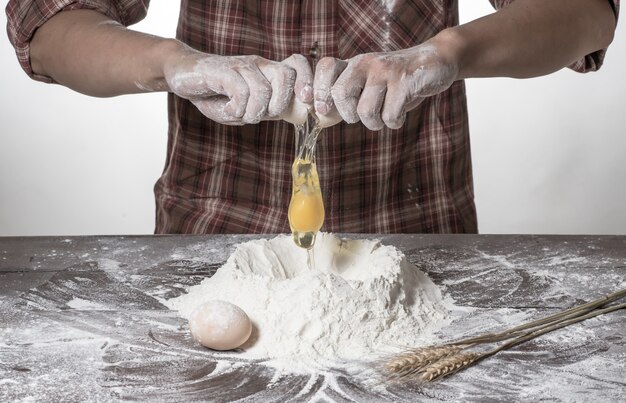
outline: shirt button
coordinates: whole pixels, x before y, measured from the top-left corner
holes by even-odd
[[[320,49],[319,51],[318,41],[315,41],[313,45],[311,46],[309,50],[309,54],[312,59],[317,60],[320,55]]]

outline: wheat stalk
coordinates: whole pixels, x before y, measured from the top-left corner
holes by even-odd
[[[626,303],[606,307],[602,307],[626,296],[626,288],[580,306],[568,309],[553,315],[508,329],[502,332],[487,334],[441,345],[413,349],[397,355],[391,359],[383,366],[387,379],[401,382],[414,381],[421,383],[433,381],[455,373],[483,359],[502,351],[547,333],[599,315],[626,308]],[[484,344],[492,344],[504,340],[508,341],[486,352],[467,351],[472,348]]]
[[[524,342],[561,328],[604,314],[626,308],[626,303],[615,305],[601,309],[597,309],[591,312],[570,319],[551,323],[532,330],[520,336],[516,337],[491,351],[485,354],[485,357],[492,355],[504,349],[513,347]]]
[[[626,297],[626,288],[587,303],[571,308],[562,311],[557,313],[534,321],[528,322],[501,332],[496,333],[486,334],[476,337],[461,340],[457,342],[448,343],[448,345],[465,344],[470,344],[491,343],[508,339],[523,334],[522,331],[553,323],[557,321],[571,319],[583,315],[607,304],[618,300],[622,298]]]

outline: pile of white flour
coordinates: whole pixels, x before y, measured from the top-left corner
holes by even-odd
[[[289,363],[288,368],[329,368],[342,362],[373,359],[379,354],[405,347],[422,345],[433,341],[432,333],[445,323],[450,303],[444,301],[436,285],[423,273],[409,263],[399,250],[372,240],[342,240],[331,234],[319,233],[314,249],[316,268],[312,271],[307,267],[307,252],[295,246],[290,236],[284,235],[268,240],[257,240],[240,244],[228,260],[212,277],[189,289],[189,293],[165,302],[187,319],[198,305],[206,301],[216,299],[228,301],[241,307],[249,316],[253,324],[252,336],[244,346],[245,352],[239,354],[240,358],[266,359],[276,363]]]

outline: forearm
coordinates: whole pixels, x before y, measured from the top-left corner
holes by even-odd
[[[88,95],[103,97],[168,89],[164,79],[163,68],[166,58],[182,45],[175,40],[160,38],[130,30],[101,14],[90,10],[78,10],[59,13],[37,30],[31,43],[31,63],[34,73],[51,77],[58,83]]]
[[[518,0],[509,6],[495,13],[466,24],[446,30],[432,40],[442,42],[440,49],[445,49],[456,58],[459,68],[458,78],[508,76],[506,77],[525,78],[539,76],[551,73],[560,69],[588,54],[607,47],[612,40],[616,21],[612,8],[607,0]]]
[[[307,105],[312,103],[312,73],[306,57],[294,55],[281,62],[273,61],[255,55],[223,56],[197,51],[177,40],[160,38],[130,30],[98,12],[87,10],[61,12],[42,25],[36,32],[30,44],[30,63],[34,73],[50,77],[57,82],[82,93],[102,97],[153,91],[169,91],[195,105],[202,114],[219,123],[233,125],[256,123],[262,120],[276,120],[285,117],[299,124],[307,118]]]

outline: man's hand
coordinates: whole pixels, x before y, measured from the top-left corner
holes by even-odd
[[[339,123],[341,117],[350,124],[360,121],[371,130],[379,130],[384,127],[397,128],[402,126],[406,113],[417,106],[423,98],[437,94],[447,89],[455,80],[474,77],[507,77],[524,78],[540,76],[554,72],[593,52],[608,46],[612,40],[615,27],[615,15],[607,0],[518,0],[497,12],[466,24],[446,29],[419,46],[394,52],[362,54],[346,61],[330,58],[321,59],[317,64],[314,83],[315,109],[318,115],[333,124]]]
[[[304,56],[293,56],[281,63],[268,60],[258,56],[221,56],[205,54],[184,46],[180,52],[168,58],[163,68],[164,76],[170,90],[179,96],[189,100],[207,117],[219,123],[231,125],[253,124],[263,120],[273,120],[281,118],[292,105],[292,99],[295,91],[297,101],[304,103],[312,103],[312,73]],[[301,121],[307,117],[305,113]]]
[[[313,76],[310,65],[304,56],[294,55],[281,62],[271,61],[258,56],[218,56],[199,52],[176,40],[157,37],[130,30],[94,10],[73,10],[58,13],[38,29],[31,43],[31,64],[35,73],[53,78],[57,82],[88,95],[106,97],[124,94],[159,91],[171,91],[195,104],[204,115],[221,123],[238,125],[272,119],[283,119],[296,123],[303,122],[313,101]]]
[[[350,124],[360,121],[371,130],[379,130],[386,126],[393,129],[399,128],[403,125],[406,113],[416,107],[426,97],[434,95],[448,89],[457,77],[458,69],[457,64],[444,58],[435,43],[427,42],[413,48],[392,52],[362,54],[347,61],[330,58],[322,58],[317,65],[314,84],[316,113],[323,116],[332,113],[335,106],[341,118]]]
[[[475,77],[533,77],[551,73],[590,53],[607,46],[612,41],[616,19],[607,0],[518,0],[498,12],[463,25],[445,29],[420,46],[395,52],[359,55],[351,60],[321,59],[316,68],[314,86],[315,108],[323,126],[329,126],[343,119],[351,123],[361,120],[370,129],[401,127],[406,112],[414,108],[423,98],[445,90],[456,79]],[[224,123],[240,124],[297,115],[300,120],[311,101],[311,90],[303,90],[311,82],[310,68],[303,57],[286,59],[282,64],[255,56],[223,57],[207,55],[181,46],[180,41],[155,37],[130,30],[94,10],[73,10],[58,13],[36,31],[31,42],[30,59],[34,73],[50,77],[59,83],[86,94],[105,97],[140,92],[172,90],[194,102],[208,116]]]

